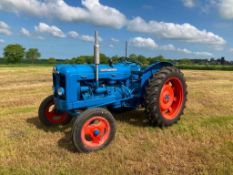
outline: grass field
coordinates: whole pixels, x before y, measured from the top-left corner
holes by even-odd
[[[121,174],[166,174],[188,174],[233,175],[233,72],[223,71],[184,71],[187,81],[189,93],[187,107],[184,115],[179,123],[171,127],[164,129],[149,127],[145,120],[145,117],[142,110],[120,114],[116,115],[117,125],[117,133],[116,138],[112,144],[106,149],[97,153],[87,154],[79,154],[74,152],[70,137],[70,132],[72,124],[68,126],[49,129],[44,128],[40,123],[37,116],[38,107],[42,99],[51,93],[51,68],[47,67],[0,67],[0,174],[43,174],[47,175],[52,174]]]

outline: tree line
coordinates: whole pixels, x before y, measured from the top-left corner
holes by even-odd
[[[25,63],[58,64],[90,64],[94,63],[94,61],[93,56],[80,56],[72,58],[66,59],[57,59],[55,58],[41,59],[41,55],[40,51],[36,48],[29,48],[27,51],[22,45],[18,44],[10,44],[5,47],[3,51],[3,60],[5,60],[0,62],[13,63]],[[233,61],[227,61],[224,57],[217,59],[213,58],[209,59],[191,59],[187,58],[179,59],[168,59],[164,57],[161,55],[153,57],[146,57],[142,55],[131,54],[127,59],[130,61],[136,62],[144,66],[146,66],[155,62],[160,61],[166,61],[175,63],[179,65],[233,65]],[[109,57],[102,53],[100,55],[100,60],[102,64],[108,64],[109,62],[110,61],[114,63],[118,62],[125,59],[124,57],[116,56]]]
[[[31,48],[27,50],[22,46],[18,44],[10,44],[5,47],[3,51],[3,57],[7,63],[19,63],[24,59],[25,59],[31,62],[35,62],[37,60],[41,57],[41,54],[37,48]]]

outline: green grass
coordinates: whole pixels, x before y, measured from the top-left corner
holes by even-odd
[[[231,116],[224,116],[220,117],[216,116],[218,117],[211,117],[204,120],[203,120],[202,124],[205,126],[211,126],[213,127],[218,126],[222,127],[226,126],[230,123],[232,123],[233,119],[233,117]]]

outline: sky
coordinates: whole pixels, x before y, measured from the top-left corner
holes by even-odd
[[[129,53],[141,54],[148,57],[163,55],[168,58],[219,58],[223,56],[228,60],[233,60],[233,0],[133,0],[29,0],[0,0],[0,55],[2,55],[3,49],[6,45],[17,43],[23,45],[26,49],[31,48],[38,48],[41,53],[43,58],[55,57],[61,59],[71,58],[82,55],[93,55],[94,31],[99,31],[101,38],[101,52],[109,56],[119,55],[120,56],[124,55],[125,40],[129,43]]]

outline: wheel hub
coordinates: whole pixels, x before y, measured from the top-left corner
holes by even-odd
[[[175,118],[176,118],[179,113],[182,106],[184,93],[183,92],[183,86],[181,81],[176,77],[173,77],[166,81],[161,90],[160,95],[160,110],[164,118],[171,120]]]
[[[170,98],[169,94],[168,96],[167,94],[164,99],[164,102],[169,102]]]
[[[93,132],[94,136],[98,136],[100,133],[101,132],[100,131],[98,129],[94,130],[94,134]]]
[[[160,104],[162,109],[170,109],[168,108],[172,105],[174,97],[174,92],[171,86],[167,84],[163,86],[161,93],[161,101],[160,99],[161,104]]]
[[[104,118],[100,116],[95,116],[86,121],[82,129],[82,140],[86,146],[93,148],[101,146],[108,138],[110,133],[110,129],[109,122]]]

